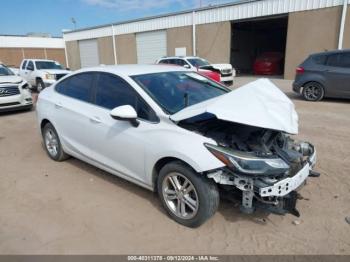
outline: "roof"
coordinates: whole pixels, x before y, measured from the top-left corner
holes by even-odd
[[[324,55],[331,54],[335,54],[339,53],[350,52],[350,49],[343,49],[339,50],[333,50],[321,52],[311,54],[311,56],[318,55],[319,55],[326,54]]]
[[[63,35],[65,41],[69,41],[98,38],[108,36],[159,30],[163,30],[168,28],[172,28],[203,24],[213,23],[227,21],[234,21],[268,16],[285,15],[289,13],[294,12],[324,8],[343,5],[343,0],[256,0],[242,0],[226,4],[211,6],[174,13],[160,15],[108,24],[64,32]]]
[[[164,56],[162,57],[158,60],[167,59],[176,59],[178,58],[182,59],[180,58],[185,59],[203,59],[197,56]]]
[[[36,62],[36,61],[41,62],[49,61],[50,62],[56,62],[56,60],[48,59],[36,59],[26,58],[22,60],[30,60]]]
[[[166,72],[186,71],[191,72],[193,71],[187,70],[186,69],[180,66],[168,65],[137,65],[131,64],[133,65],[102,65],[97,67],[85,68],[75,71],[76,72],[87,72],[91,71],[106,72],[112,73],[120,75],[129,76],[147,74]]]

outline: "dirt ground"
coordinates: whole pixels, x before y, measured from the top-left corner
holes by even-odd
[[[345,217],[350,216],[350,100],[326,100],[316,103],[305,102],[291,92],[291,81],[277,80],[273,81],[295,102],[300,119],[300,138],[309,140],[316,145],[318,152],[318,161],[316,170],[322,173],[321,178],[310,178],[306,187],[300,192],[305,199],[297,204],[302,217],[269,215],[259,212],[253,215],[246,215],[239,213],[238,207],[228,202],[223,202],[215,216],[200,228],[190,229],[177,224],[167,217],[163,211],[157,198],[153,193],[113,176],[75,159],[71,159],[62,163],[51,161],[43,150],[36,123],[35,111],[5,114],[0,115],[0,254],[7,254],[350,254],[350,225],[346,223]],[[252,78],[237,78],[236,87],[253,79]]]

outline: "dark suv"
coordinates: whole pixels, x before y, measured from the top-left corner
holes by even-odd
[[[293,86],[293,91],[303,95],[304,98],[309,101],[318,101],[325,97],[331,97],[350,98],[350,50],[338,50],[334,51],[331,51],[320,53],[310,55],[296,70],[296,77]]]

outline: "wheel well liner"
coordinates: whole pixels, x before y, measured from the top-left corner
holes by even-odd
[[[42,132],[44,128],[47,123],[51,123],[49,120],[45,119],[44,118],[41,122],[40,126],[41,130],[41,132]]]
[[[167,164],[171,162],[176,162],[174,161],[180,162],[184,164],[190,168],[194,170],[189,164],[182,160],[178,158],[174,157],[166,157],[159,159],[154,166],[152,173],[152,178],[153,188],[154,192],[157,192],[157,180],[160,170]]]

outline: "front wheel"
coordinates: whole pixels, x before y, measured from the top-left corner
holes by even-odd
[[[37,91],[40,93],[46,86],[45,85],[45,84],[42,79],[38,79],[36,82]]]
[[[311,82],[304,85],[302,93],[304,98],[304,99],[308,101],[317,101],[321,100],[324,96],[324,90],[323,86],[319,83],[315,82]]]
[[[215,214],[219,204],[219,194],[215,182],[197,173],[189,167],[181,162],[176,161],[165,165],[161,170],[157,182],[158,193],[163,206],[171,218],[183,225],[189,227],[198,227]]]

